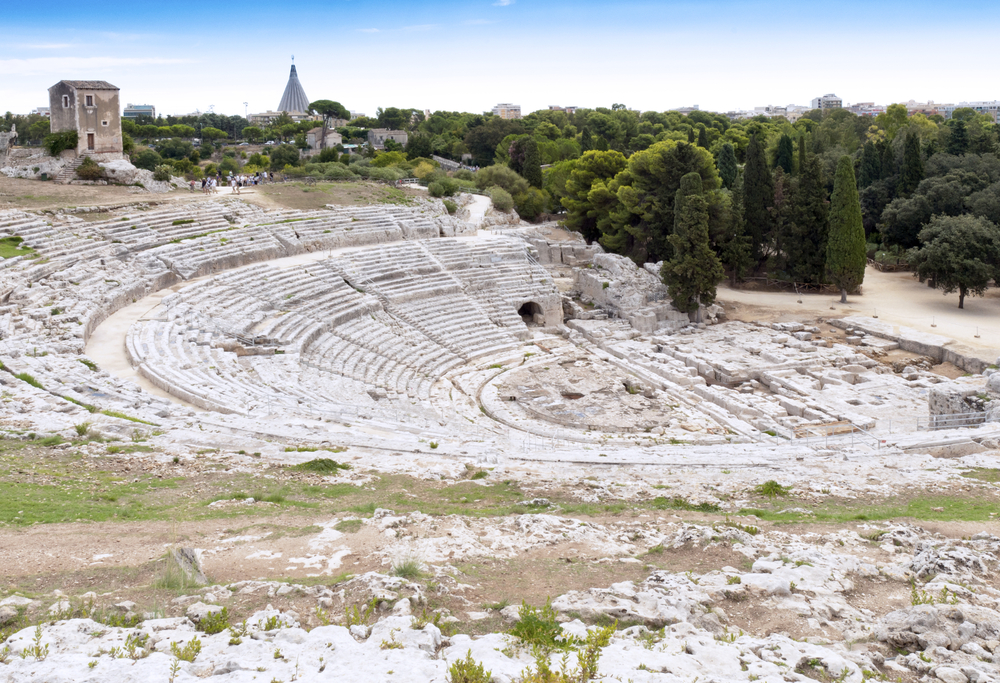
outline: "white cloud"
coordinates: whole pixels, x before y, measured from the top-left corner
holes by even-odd
[[[143,66],[186,64],[194,63],[196,60],[182,59],[128,57],[85,57],[72,56],[68,57],[47,57],[20,59],[0,59],[0,75],[20,76],[32,74],[58,74],[70,78],[75,74],[85,73],[90,70]]]

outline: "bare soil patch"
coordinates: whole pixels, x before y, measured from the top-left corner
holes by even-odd
[[[328,204],[347,205],[392,204],[407,204],[412,197],[425,197],[427,192],[406,187],[396,188],[373,182],[328,182],[320,181],[312,185],[301,182],[275,183],[254,188],[255,192],[241,197],[246,201],[268,209],[282,208],[308,211],[322,209]]]

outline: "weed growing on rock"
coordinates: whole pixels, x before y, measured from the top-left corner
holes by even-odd
[[[392,574],[398,577],[413,581],[421,579],[426,575],[421,567],[421,563],[418,560],[410,558],[399,562],[393,565],[392,570]]]
[[[24,372],[13,375],[17,378],[25,382],[34,387],[39,389],[44,390],[44,386],[37,380],[33,376],[26,372]]]
[[[720,507],[716,504],[705,502],[695,505],[680,497],[667,498],[665,497],[655,497],[651,503],[652,509],[668,509],[703,512],[707,513],[720,511]]]
[[[91,422],[84,422],[73,426],[77,435],[84,438],[87,434],[91,425]]]
[[[483,665],[472,658],[470,648],[465,659],[456,660],[449,668],[448,683],[490,683],[492,680],[492,672],[485,669]]]
[[[182,647],[175,642],[170,643],[170,651],[177,659],[189,662],[193,662],[200,652],[202,646],[199,637],[195,636]]]
[[[373,598],[362,606],[356,604],[348,607],[345,611],[344,627],[349,628],[354,625],[366,625],[368,621],[377,611],[378,600]]]
[[[37,661],[44,661],[47,657],[49,653],[49,644],[42,646],[41,642],[43,635],[41,625],[37,625],[34,633],[33,644],[22,651],[21,656],[23,660],[28,657],[32,657]]]

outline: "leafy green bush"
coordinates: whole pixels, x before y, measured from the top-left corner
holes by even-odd
[[[467,169],[462,168],[457,170],[453,172],[452,177],[458,180],[462,180],[467,181],[474,183],[476,179],[476,175],[471,171]]]
[[[104,178],[104,170],[96,161],[89,157],[85,157],[82,163],[76,170],[76,175],[83,180],[94,181]]]
[[[231,173],[237,173],[240,169],[240,164],[238,160],[233,157],[225,157],[218,166],[218,171],[224,175]]]
[[[371,166],[365,166],[358,164],[352,164],[351,170],[363,177],[374,180],[389,181],[401,180],[409,175],[408,171],[395,167],[388,167],[382,168]]]
[[[450,215],[454,215],[457,211],[458,207],[456,203],[453,201],[445,199],[443,200],[443,204]]]
[[[530,186],[527,191],[516,196],[515,199],[515,207],[518,214],[524,220],[533,220],[540,214],[546,211],[548,207],[550,198],[547,192]]]
[[[221,632],[229,628],[229,617],[227,608],[223,606],[222,610],[208,614],[199,621],[197,625],[197,630],[205,633],[208,635],[213,635]]]
[[[131,163],[137,168],[152,171],[158,166],[162,164],[162,157],[154,150],[145,147],[131,157]]]
[[[345,166],[339,163],[330,163],[332,164],[327,164],[326,169],[322,174],[324,178],[329,180],[354,179],[358,177],[358,176]]]
[[[507,166],[501,165],[494,165],[482,169],[475,174],[475,181],[478,188],[484,190],[496,186],[503,189],[513,196],[526,192],[529,187],[528,182]]]
[[[169,181],[173,170],[171,166],[164,164],[165,165],[160,165],[155,168],[153,174],[153,179],[157,181]]]
[[[786,487],[773,480],[769,480],[753,488],[758,495],[761,495],[770,498],[788,495],[792,487]]]
[[[63,151],[76,148],[79,140],[77,131],[64,131],[50,134],[44,137],[44,146],[50,155],[57,156]]]
[[[181,648],[175,641],[170,644],[170,652],[179,660],[193,662],[201,650],[201,640],[196,635]]]
[[[523,601],[519,611],[519,619],[507,632],[528,646],[537,646],[545,651],[564,650],[569,649],[574,645],[575,639],[565,635],[557,619],[557,614],[551,606],[551,601],[547,601],[543,607],[537,608]]]
[[[334,147],[329,147],[320,151],[319,155],[316,157],[317,161],[321,163],[336,162],[340,160],[340,152]]]
[[[488,193],[493,203],[493,205],[498,211],[509,212],[514,208],[514,200],[510,193],[500,187],[494,186],[489,189]]]

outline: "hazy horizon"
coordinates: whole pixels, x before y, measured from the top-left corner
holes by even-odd
[[[977,5],[961,0],[946,7],[926,1],[861,3],[855,0],[829,5],[784,1],[745,3],[722,0],[703,2],[630,2],[613,7],[594,2],[506,0],[465,3],[443,0],[421,3],[303,0],[293,11],[281,6],[239,5],[182,12],[172,7],[139,7],[118,2],[105,3],[100,9],[57,0],[38,6],[23,4],[7,9],[0,23],[9,39],[0,48],[0,110],[23,114],[48,103],[47,88],[61,79],[104,79],[121,88],[121,103],[153,104],[161,114],[185,114],[197,110],[239,115],[276,108],[287,80],[292,53],[308,98],[337,100],[349,109],[371,115],[381,106],[482,113],[501,101],[519,104],[525,113],[555,105],[593,108],[619,102],[633,109],[658,111],[697,104],[704,110],[729,111],[767,105],[808,104],[812,98],[834,92],[847,103],[872,101],[882,104],[915,100],[953,103],[1000,98],[992,84],[995,71],[988,59],[971,59],[958,67],[955,57],[978,45],[989,45],[1000,19],[1000,7]]]

